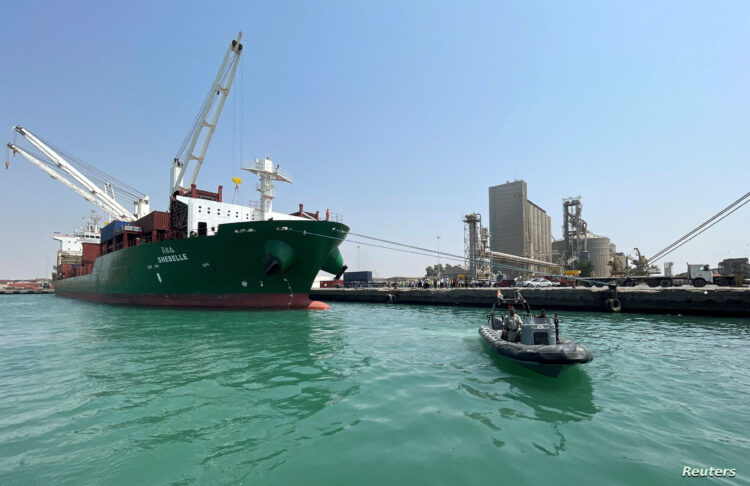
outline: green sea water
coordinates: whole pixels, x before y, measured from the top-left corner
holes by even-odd
[[[595,361],[570,370],[557,379],[536,374],[493,355],[477,333],[488,309],[333,303],[330,311],[187,311],[103,306],[44,295],[0,296],[0,485],[318,484],[322,485],[595,484],[750,484],[750,323],[747,319],[562,312],[562,335],[581,341],[593,351]],[[736,468],[735,478],[682,478],[687,468]]]

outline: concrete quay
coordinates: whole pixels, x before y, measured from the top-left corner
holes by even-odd
[[[54,289],[40,289],[36,290],[22,289],[0,289],[0,295],[24,294],[55,294]]]
[[[620,302],[622,312],[662,314],[679,314],[750,317],[750,288],[711,287],[700,288],[687,287],[671,288],[618,288],[616,297]],[[327,302],[356,302],[428,305],[490,307],[496,300],[497,288],[422,289],[362,288],[326,288],[310,290],[311,299]],[[613,296],[608,288],[566,288],[524,288],[520,291],[534,311],[544,308],[550,313],[559,310],[572,310],[608,312],[605,302]],[[506,298],[514,296],[516,288],[500,288]]]

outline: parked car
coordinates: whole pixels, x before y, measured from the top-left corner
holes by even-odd
[[[516,285],[516,281],[512,279],[504,279],[498,282],[497,282],[496,286],[501,287],[513,287]]]
[[[548,280],[544,278],[532,278],[532,279],[525,281],[524,284],[525,287],[548,287],[552,286],[551,282]]]
[[[562,277],[560,280],[560,286],[565,287],[575,287],[576,285],[576,281],[574,278],[566,277]]]

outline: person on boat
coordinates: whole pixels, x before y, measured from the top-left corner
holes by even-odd
[[[512,305],[509,308],[509,314],[505,317],[504,324],[504,329],[506,332],[506,340],[510,342],[515,342],[520,341],[521,329],[523,325],[521,318],[515,312],[515,310]]]
[[[546,318],[546,311],[545,309],[541,309],[541,311],[539,315],[535,316],[537,318]]]

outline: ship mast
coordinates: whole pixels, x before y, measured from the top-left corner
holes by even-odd
[[[263,221],[268,218],[266,217],[272,214],[272,201],[275,197],[273,193],[274,185],[274,181],[280,181],[290,183],[294,182],[289,176],[280,171],[278,163],[274,168],[273,162],[269,156],[261,160],[255,159],[253,166],[241,168],[255,174],[259,177],[259,181],[256,185],[256,189],[260,192],[261,195],[259,208],[261,212]]]

